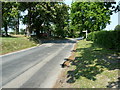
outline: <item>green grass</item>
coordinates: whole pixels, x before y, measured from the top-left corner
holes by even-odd
[[[23,49],[32,47],[38,45],[32,41],[30,41],[25,37],[0,37],[0,46],[2,49],[0,53],[0,54],[4,54],[16,51],[21,50]]]
[[[120,54],[120,53],[113,51],[105,49],[96,45],[92,42],[91,41],[81,40],[80,42],[79,40],[78,46],[76,52],[76,58],[72,65],[70,69],[67,73],[68,74],[68,78],[67,83],[69,83],[75,88],[111,88],[120,87],[118,84],[118,81],[120,83],[118,80],[118,72],[120,68],[120,63],[118,61],[118,57]]]

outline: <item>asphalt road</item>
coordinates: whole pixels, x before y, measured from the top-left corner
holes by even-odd
[[[1,78],[2,76],[2,83],[1,81],[3,89],[4,88],[51,88],[54,84],[57,78],[60,73],[61,69],[62,71],[61,65],[64,61],[70,54],[71,52],[72,47],[73,49],[73,43],[74,45],[75,41],[67,40],[61,40],[59,41],[52,41],[46,42],[43,44],[39,46],[29,49],[24,50],[17,52],[6,55],[1,56],[2,58],[2,67],[0,70],[2,73],[0,76]]]

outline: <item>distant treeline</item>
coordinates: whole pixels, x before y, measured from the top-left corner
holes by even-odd
[[[62,37],[60,38],[69,37],[79,37],[84,35],[83,31],[87,29],[89,33],[95,31],[99,31],[103,30],[106,26],[106,25],[110,23],[110,15],[111,15],[115,12],[117,13],[120,9],[118,4],[117,7],[114,6],[115,2],[74,2],[76,1],[72,2],[71,7],[62,2],[2,2],[2,27],[4,28],[3,31],[5,32],[5,36],[8,36],[8,28],[10,28],[16,33],[14,34],[18,34],[20,33],[19,28],[20,22],[28,26],[27,27],[23,32],[30,37],[33,32],[34,32],[37,37],[45,36],[49,37],[53,36],[54,37]],[[26,12],[26,15],[22,15],[23,12]]]

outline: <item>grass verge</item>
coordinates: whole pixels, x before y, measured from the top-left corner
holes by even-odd
[[[76,57],[74,61],[72,62],[71,67],[69,67],[65,73],[67,73],[66,77],[65,77],[62,85],[57,87],[61,88],[65,88],[67,87],[65,86],[70,86],[66,88],[119,88],[120,88],[120,77],[118,73],[120,68],[120,53],[116,52],[117,51],[108,50],[104,48],[100,47],[93,43],[94,42],[84,40],[80,40],[77,45],[76,53]],[[61,81],[63,78],[62,76],[62,78]]]
[[[37,45],[35,42],[31,41],[30,41],[25,37],[21,37],[23,36],[17,37],[18,36],[14,37],[0,37],[0,41],[1,39],[0,44],[1,50],[0,54],[4,54],[16,51],[21,50],[23,49],[32,47]]]

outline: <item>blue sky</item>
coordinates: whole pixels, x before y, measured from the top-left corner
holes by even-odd
[[[118,25],[118,13],[115,13],[112,15],[111,16],[110,22],[111,21],[110,25],[107,25],[106,29],[104,30],[114,30],[115,26]],[[118,3],[120,0],[114,0],[116,1],[116,5],[118,5]]]
[[[115,13],[112,15],[111,16],[110,22],[111,21],[110,25],[107,25],[105,29],[106,30],[114,30],[115,26],[118,25],[118,13]],[[72,0],[65,0],[65,3],[70,6],[71,6]],[[26,26],[21,24],[20,27],[21,28],[25,29],[26,27]],[[118,1],[120,1],[120,0],[115,0],[117,2],[116,5],[118,4]]]

